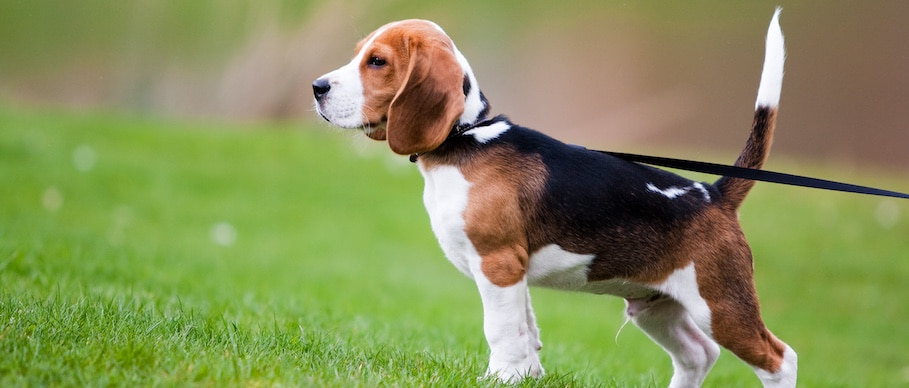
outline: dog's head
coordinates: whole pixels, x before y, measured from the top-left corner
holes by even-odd
[[[467,62],[451,40],[437,24],[423,20],[406,20],[387,24],[370,34],[357,45],[353,59],[345,65],[317,79],[313,84],[315,104],[318,113],[329,122],[340,127],[363,129],[367,136],[376,140],[387,140],[391,149],[397,154],[414,154],[433,150],[445,140],[455,125],[474,123],[485,116],[488,106],[477,85],[476,80]]]

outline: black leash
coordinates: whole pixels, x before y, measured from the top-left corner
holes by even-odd
[[[769,171],[703,162],[669,158],[604,151],[596,151],[629,161],[646,164],[716,175],[759,181],[845,192],[891,197],[909,199],[909,194],[838,182],[789,174]]]

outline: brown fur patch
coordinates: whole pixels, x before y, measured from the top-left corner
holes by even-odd
[[[699,291],[711,310],[711,326],[715,340],[749,364],[771,372],[779,371],[786,346],[774,336],[765,326],[760,315],[760,309],[753,278],[753,258],[734,211],[712,207],[691,224],[691,233],[686,240],[694,258]]]
[[[483,259],[483,272],[492,283],[501,286],[508,286],[516,283],[522,279],[527,268],[529,258],[525,210],[528,206],[532,207],[539,197],[546,174],[542,161],[529,156],[504,147],[495,147],[481,157],[475,159],[461,168],[465,177],[472,185],[469,195],[468,207],[465,211],[466,233]],[[506,252],[511,254],[507,256],[502,255]],[[507,265],[502,261],[511,261]]]
[[[420,157],[427,169],[439,164],[456,165],[471,185],[468,195],[468,204],[464,214],[467,235],[482,258],[482,269],[484,274],[492,283],[503,287],[512,285],[523,279],[529,261],[528,233],[526,215],[530,209],[536,206],[546,178],[546,171],[540,158],[520,153],[508,147],[489,146],[469,156],[448,154],[442,159],[431,153]]]
[[[528,260],[528,255],[526,250],[518,244],[516,246],[502,249],[493,252],[489,252],[482,256],[481,269],[485,277],[493,284],[500,287],[505,287],[513,285],[519,282],[523,279],[526,272],[526,264]]]
[[[357,44],[355,54],[359,54],[361,50],[366,49],[359,63],[364,100],[363,116],[365,122],[377,125],[387,119],[388,108],[401,83],[400,78],[406,68],[402,68],[400,62],[404,62],[406,67],[407,53],[401,45],[392,44],[390,40],[396,37],[392,36],[374,41],[370,47],[363,47],[377,32],[373,32]],[[387,65],[381,68],[372,68],[367,64],[373,56],[388,61]],[[368,134],[374,140],[385,140],[385,132],[381,130],[381,137],[378,133]],[[404,58],[401,60],[389,60],[392,58]]]

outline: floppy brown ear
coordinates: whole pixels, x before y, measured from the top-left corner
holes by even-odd
[[[426,152],[435,149],[445,141],[456,121],[464,113],[463,78],[463,71],[455,58],[451,46],[438,39],[411,37],[408,42],[410,58],[404,81],[391,103],[388,113],[386,132],[388,143],[393,152],[404,155]]]

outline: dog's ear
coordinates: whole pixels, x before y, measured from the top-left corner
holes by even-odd
[[[430,151],[442,144],[449,134],[456,121],[464,113],[463,71],[456,59],[451,44],[439,38],[410,36],[407,40],[409,55],[409,63],[401,85],[391,103],[388,112],[386,135],[391,150],[398,154],[406,155]]]

